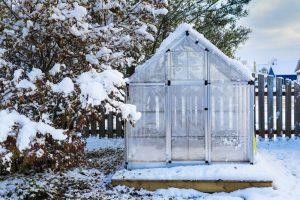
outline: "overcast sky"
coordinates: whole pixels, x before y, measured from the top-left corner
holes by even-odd
[[[236,56],[241,58],[241,60],[246,60],[252,64],[254,60],[259,65],[268,63],[275,57],[278,61],[278,67],[282,69],[279,71],[290,71],[294,69],[300,56],[300,0],[252,0],[249,5],[249,16],[241,21],[240,23],[252,29],[252,33],[249,36],[249,40],[236,51]]]

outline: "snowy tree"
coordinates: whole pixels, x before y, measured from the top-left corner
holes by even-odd
[[[248,16],[248,12],[245,8],[251,0],[178,0],[170,0],[168,8],[169,12],[165,15],[160,17],[157,24],[157,31],[154,35],[155,41],[148,50],[148,54],[153,54],[164,38],[180,24],[184,22],[194,24],[194,28],[201,33],[227,55],[234,58],[234,53],[238,46],[239,45],[248,39],[248,34],[250,33],[250,29],[238,25],[238,19]]]
[[[167,1],[151,0],[130,1],[120,0],[65,1],[49,0],[18,0],[10,1],[0,1],[1,16],[0,27],[0,40],[1,108],[16,111],[34,122],[40,122],[57,128],[61,128],[73,132],[79,132],[84,125],[88,123],[89,115],[99,119],[109,112],[121,113],[124,119],[133,124],[139,119],[140,115],[136,110],[135,106],[124,103],[125,94],[123,90],[126,82],[122,74],[130,67],[143,60],[145,46],[154,40],[153,34],[156,30],[155,23],[158,15],[167,14],[165,7]],[[31,144],[35,137],[30,137]],[[7,137],[0,141],[5,143]],[[41,134],[38,129],[36,135]]]

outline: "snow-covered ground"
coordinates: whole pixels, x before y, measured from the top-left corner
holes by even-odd
[[[170,199],[202,199],[225,200],[230,199],[265,200],[298,200],[300,196],[300,139],[284,140],[270,141],[272,142],[262,141],[258,142],[258,157],[262,158],[269,164],[268,171],[269,175],[273,178],[274,184],[274,188],[253,188],[245,189],[229,193],[218,193],[210,194],[204,193],[190,189],[178,189],[174,188],[162,189],[153,192],[149,191],[130,188],[123,186],[112,187],[110,183],[111,178],[116,170],[122,169],[123,165],[123,153],[124,143],[122,139],[105,139],[89,138],[87,141],[87,157],[88,163],[78,168],[61,173],[50,172],[32,175],[18,175],[7,177],[1,177],[0,182],[0,198],[9,199],[21,199],[26,197],[35,195],[35,199],[43,199],[46,197],[50,199],[64,198],[69,199]]]
[[[164,196],[166,198],[171,197],[187,199],[189,198],[196,199],[216,199],[220,200],[227,199],[236,199],[259,200],[299,200],[300,198],[300,139],[284,140],[283,139],[274,141],[260,141],[257,143],[258,151],[258,156],[264,159],[268,163],[269,167],[269,172],[273,179],[273,188],[253,188],[245,189],[237,191],[230,193],[223,193],[207,194],[203,193],[193,190],[177,189],[173,188],[169,189],[163,189],[155,191],[153,195],[157,196],[158,195]]]
[[[94,136],[92,136],[86,139],[86,150],[89,151],[100,149],[111,148],[124,148],[124,139],[120,138],[101,138]]]

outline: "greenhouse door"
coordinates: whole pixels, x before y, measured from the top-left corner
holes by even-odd
[[[171,133],[171,157],[172,161],[205,161],[205,126],[206,122],[205,107],[205,101],[206,95],[204,82],[200,82],[200,81],[191,85],[181,83],[177,85],[173,83],[170,87],[170,99]]]

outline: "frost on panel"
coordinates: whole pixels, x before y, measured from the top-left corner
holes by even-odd
[[[175,48],[173,49],[172,50],[170,54],[170,76],[171,80],[203,80],[205,76],[205,68],[204,51],[193,41],[187,37]]]
[[[154,162],[159,161],[165,161],[165,94],[165,86],[131,86],[129,91],[131,95],[130,99],[130,103],[137,105],[137,110],[143,114],[140,119],[133,128],[129,125],[127,126],[128,140],[128,160],[134,162],[150,161]]]
[[[250,100],[249,89],[250,85],[219,84],[215,84],[211,86],[211,111],[212,109],[211,116],[212,148],[212,161],[248,161],[249,143],[249,131],[250,129],[249,124],[250,120],[249,115],[250,110],[249,107]],[[226,96],[226,94],[230,94],[230,96]]]
[[[150,64],[145,63],[145,66],[141,66],[141,69],[137,69],[139,70],[130,78],[130,82],[145,83],[150,82],[161,83],[165,82],[166,78],[165,72],[166,72],[167,63],[168,55],[166,52],[165,54],[161,55],[162,56],[156,59],[158,60],[148,63]]]

